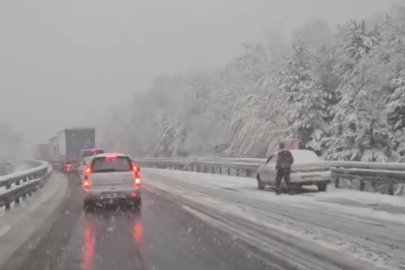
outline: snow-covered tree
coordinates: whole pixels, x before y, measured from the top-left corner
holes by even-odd
[[[234,114],[232,122],[233,138],[233,155],[238,156],[265,157],[274,150],[278,141],[283,139],[286,135],[288,114],[287,105],[284,94],[277,87],[274,82],[275,75],[269,75],[268,78],[263,79],[257,86],[253,93],[238,100],[234,108]]]
[[[381,37],[380,46],[377,47],[375,53],[380,60],[379,68],[383,68],[387,71],[388,82],[386,86],[387,93],[387,106],[388,120],[394,135],[393,139],[394,143],[394,150],[403,155],[405,155],[405,8],[399,8],[395,13],[390,16],[387,15],[380,24]]]
[[[328,47],[324,45],[317,50],[317,54],[315,56],[315,61],[313,69],[314,75],[318,80],[322,91],[322,96],[325,101],[325,107],[323,111],[324,115],[324,122],[329,126],[335,115],[335,105],[339,102],[341,98],[341,94],[338,90],[340,83],[341,79],[339,75],[336,70],[336,67],[338,63],[336,53],[336,49],[332,47]]]
[[[357,44],[357,50],[353,45],[348,51],[351,57],[357,61],[351,69],[346,71],[343,77],[339,90],[342,94],[342,98],[337,107],[335,121],[335,125],[338,129],[333,137],[327,142],[328,148],[327,157],[331,159],[356,160],[359,161],[389,161],[391,157],[389,151],[392,146],[392,133],[388,122],[385,98],[387,94],[387,70],[382,66],[378,52],[377,39],[369,35],[367,38],[361,40],[366,40],[367,46]],[[354,36],[349,30],[349,36],[359,41],[358,36]],[[361,32],[365,29],[361,26]]]
[[[280,79],[279,86],[282,91],[287,95],[287,99],[289,103],[289,117],[288,122],[291,128],[290,136],[297,138],[306,146],[320,140],[321,135],[325,130],[325,121],[324,123],[326,104],[325,97],[319,80],[314,76],[313,69],[315,60],[314,56],[306,43],[298,43],[293,45],[294,52],[292,56],[287,59],[285,66],[280,73]],[[317,147],[319,145],[312,145]]]

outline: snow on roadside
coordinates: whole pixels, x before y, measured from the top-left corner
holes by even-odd
[[[272,230],[276,230],[282,233],[295,236],[336,251],[344,252],[348,256],[361,259],[372,263],[377,266],[389,266],[397,269],[405,266],[405,260],[402,255],[405,251],[402,246],[398,248],[393,248],[378,244],[380,240],[370,241],[361,237],[357,238],[346,233],[327,228],[320,227],[301,220],[295,220],[288,216],[279,215],[271,208],[267,211],[253,207],[259,203],[269,203],[270,208],[279,205],[287,209],[300,209],[314,213],[320,213],[320,218],[325,217],[325,213],[335,217],[343,216],[341,223],[348,219],[360,226],[366,221],[370,223],[377,219],[376,226],[382,226],[389,221],[395,230],[405,225],[405,205],[404,198],[377,194],[346,190],[332,189],[327,193],[306,193],[293,196],[277,196],[270,192],[257,191],[255,179],[179,171],[173,171],[154,169],[145,169],[146,173],[172,178],[181,183],[196,186],[192,189],[187,186],[182,187],[164,178],[159,180],[155,177],[148,177],[144,182],[188,200],[194,201],[221,212],[225,215],[234,215],[247,221],[265,226]],[[233,197],[246,199],[252,202],[250,205],[228,201],[225,196],[212,196],[223,193],[228,195],[234,193]],[[372,234],[378,233],[378,229],[364,232]],[[405,231],[402,231],[402,236],[405,236]],[[212,194],[206,190],[212,190]]]
[[[244,197],[249,197],[255,199],[307,209],[319,209],[321,206],[326,212],[330,207],[333,212],[357,216],[361,218],[371,218],[387,221],[391,221],[405,223],[405,198],[403,197],[364,192],[342,189],[337,189],[332,186],[328,186],[328,193],[316,192],[316,187],[313,188],[309,187],[306,193],[298,194],[294,196],[277,196],[273,193],[269,192],[261,192],[257,190],[256,180],[252,178],[210,174],[180,171],[171,170],[147,169],[149,172],[158,173],[162,175],[176,178],[176,180],[193,184],[199,186],[217,189],[229,188],[238,190],[238,192],[242,192]]]

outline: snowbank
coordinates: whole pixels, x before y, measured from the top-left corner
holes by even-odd
[[[295,196],[282,195],[277,197],[273,192],[257,190],[255,179],[198,173],[152,169],[144,169],[146,187],[153,189],[158,189],[180,198],[185,202],[191,202],[196,207],[203,207],[209,214],[216,213],[225,220],[242,220],[256,226],[294,238],[293,245],[304,241],[307,245],[307,249],[317,253],[322,253],[325,258],[333,259],[328,257],[328,251],[333,251],[336,255],[343,256],[346,261],[354,260],[350,265],[359,260],[369,267],[368,263],[376,267],[388,267],[392,269],[399,269],[405,266],[405,230],[403,230],[405,223],[405,198],[330,188],[328,193],[318,193],[315,188],[310,188],[303,193]],[[269,244],[274,244],[272,238]],[[300,262],[301,267],[306,262]]]

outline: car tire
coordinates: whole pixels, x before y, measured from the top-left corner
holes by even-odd
[[[258,173],[256,177],[257,179],[258,189],[260,190],[264,190],[265,188],[265,184],[263,184],[260,178],[260,176]]]
[[[129,205],[130,207],[130,209],[135,210],[133,211],[140,212],[141,210],[142,202],[141,198],[137,197],[139,198],[133,199],[132,200]]]
[[[327,183],[319,183],[321,184],[317,184],[318,190],[320,192],[326,192],[327,190],[327,185],[328,187]]]
[[[85,211],[86,212],[91,212],[93,211],[95,206],[94,203],[88,200],[84,200],[83,203],[83,208]]]
[[[141,207],[142,203],[142,201],[141,197],[137,197],[139,198],[135,199],[133,205],[137,207]]]

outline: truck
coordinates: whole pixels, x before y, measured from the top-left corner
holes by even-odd
[[[34,157],[34,159],[45,161],[47,161],[49,162],[51,158],[50,157],[49,148],[49,144],[37,144],[35,147],[33,155]]]
[[[56,152],[58,167],[59,169],[65,172],[74,172],[80,164],[80,160],[81,150],[86,149],[90,149],[95,148],[95,128],[70,128],[60,131],[57,135]]]
[[[58,144],[57,137],[52,137],[49,141],[48,146],[49,144],[49,153],[50,161],[54,169],[58,169]]]

